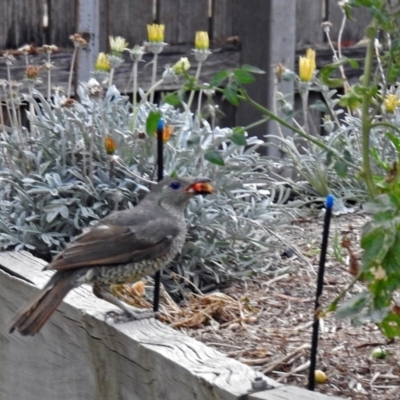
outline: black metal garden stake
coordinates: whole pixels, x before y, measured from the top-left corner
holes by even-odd
[[[160,119],[157,128],[157,158],[158,174],[157,179],[158,177],[158,182],[162,180],[164,172],[163,169],[163,144],[164,146],[163,138],[163,134],[164,124],[163,119]],[[159,308],[160,294],[161,270],[158,270],[155,275],[154,289],[153,308],[153,312],[158,312]]]
[[[330,223],[334,199],[332,195],[328,195],[326,201],[326,210],[324,222],[323,236],[322,241],[320,259],[318,275],[315,306],[314,317],[313,330],[311,348],[310,363],[308,387],[308,390],[314,391],[315,385],[315,372],[319,330],[319,319],[318,315],[320,310],[320,299],[322,294],[325,264],[328,244]]]

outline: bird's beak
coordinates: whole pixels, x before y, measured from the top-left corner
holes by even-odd
[[[210,194],[213,192],[213,188],[210,184],[211,180],[207,178],[197,178],[194,183],[187,187],[185,190],[187,193],[191,193],[195,195],[203,195]]]

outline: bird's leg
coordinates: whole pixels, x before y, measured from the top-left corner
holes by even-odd
[[[126,318],[123,318],[124,322],[131,320],[136,320],[152,318],[156,317],[159,314],[151,311],[140,311],[136,312],[130,307],[129,307],[120,301],[100,285],[94,283],[93,288],[93,294],[97,297],[110,303],[116,306],[121,309],[124,313]]]

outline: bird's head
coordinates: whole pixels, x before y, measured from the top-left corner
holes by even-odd
[[[176,178],[168,177],[165,178],[152,188],[151,193],[156,193],[160,203],[163,207],[168,206],[176,208],[183,208],[191,198],[197,195],[204,195],[213,193],[213,188],[210,183],[210,179],[206,178],[192,178],[186,177]]]

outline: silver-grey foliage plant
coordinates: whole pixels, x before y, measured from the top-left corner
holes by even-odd
[[[177,273],[188,278],[200,289],[204,289],[230,277],[247,276],[254,272],[266,269],[270,238],[264,226],[275,224],[282,219],[282,211],[265,190],[259,191],[260,185],[267,189],[267,162],[255,151],[263,143],[256,138],[247,138],[247,146],[240,146],[231,141],[232,129],[213,128],[205,121],[194,125],[192,115],[178,110],[167,104],[160,107],[144,101],[137,107],[134,130],[132,124],[132,104],[112,85],[102,94],[86,84],[77,90],[81,101],[71,101],[57,93],[50,103],[37,91],[33,90],[33,96],[25,95],[25,101],[31,104],[29,116],[31,128],[18,133],[11,128],[2,133],[0,169],[0,249],[25,249],[46,258],[63,248],[73,236],[114,210],[135,206],[148,189],[151,181],[155,178],[156,137],[146,135],[146,121],[151,111],[161,110],[165,125],[173,126],[173,135],[164,145],[165,174],[204,176],[211,178],[216,189],[215,195],[193,201],[188,208],[189,239],[181,256],[171,267]],[[206,160],[204,155],[212,150],[222,166]],[[106,150],[105,143],[107,137],[116,145],[115,152]],[[168,280],[170,290],[179,290]]]

